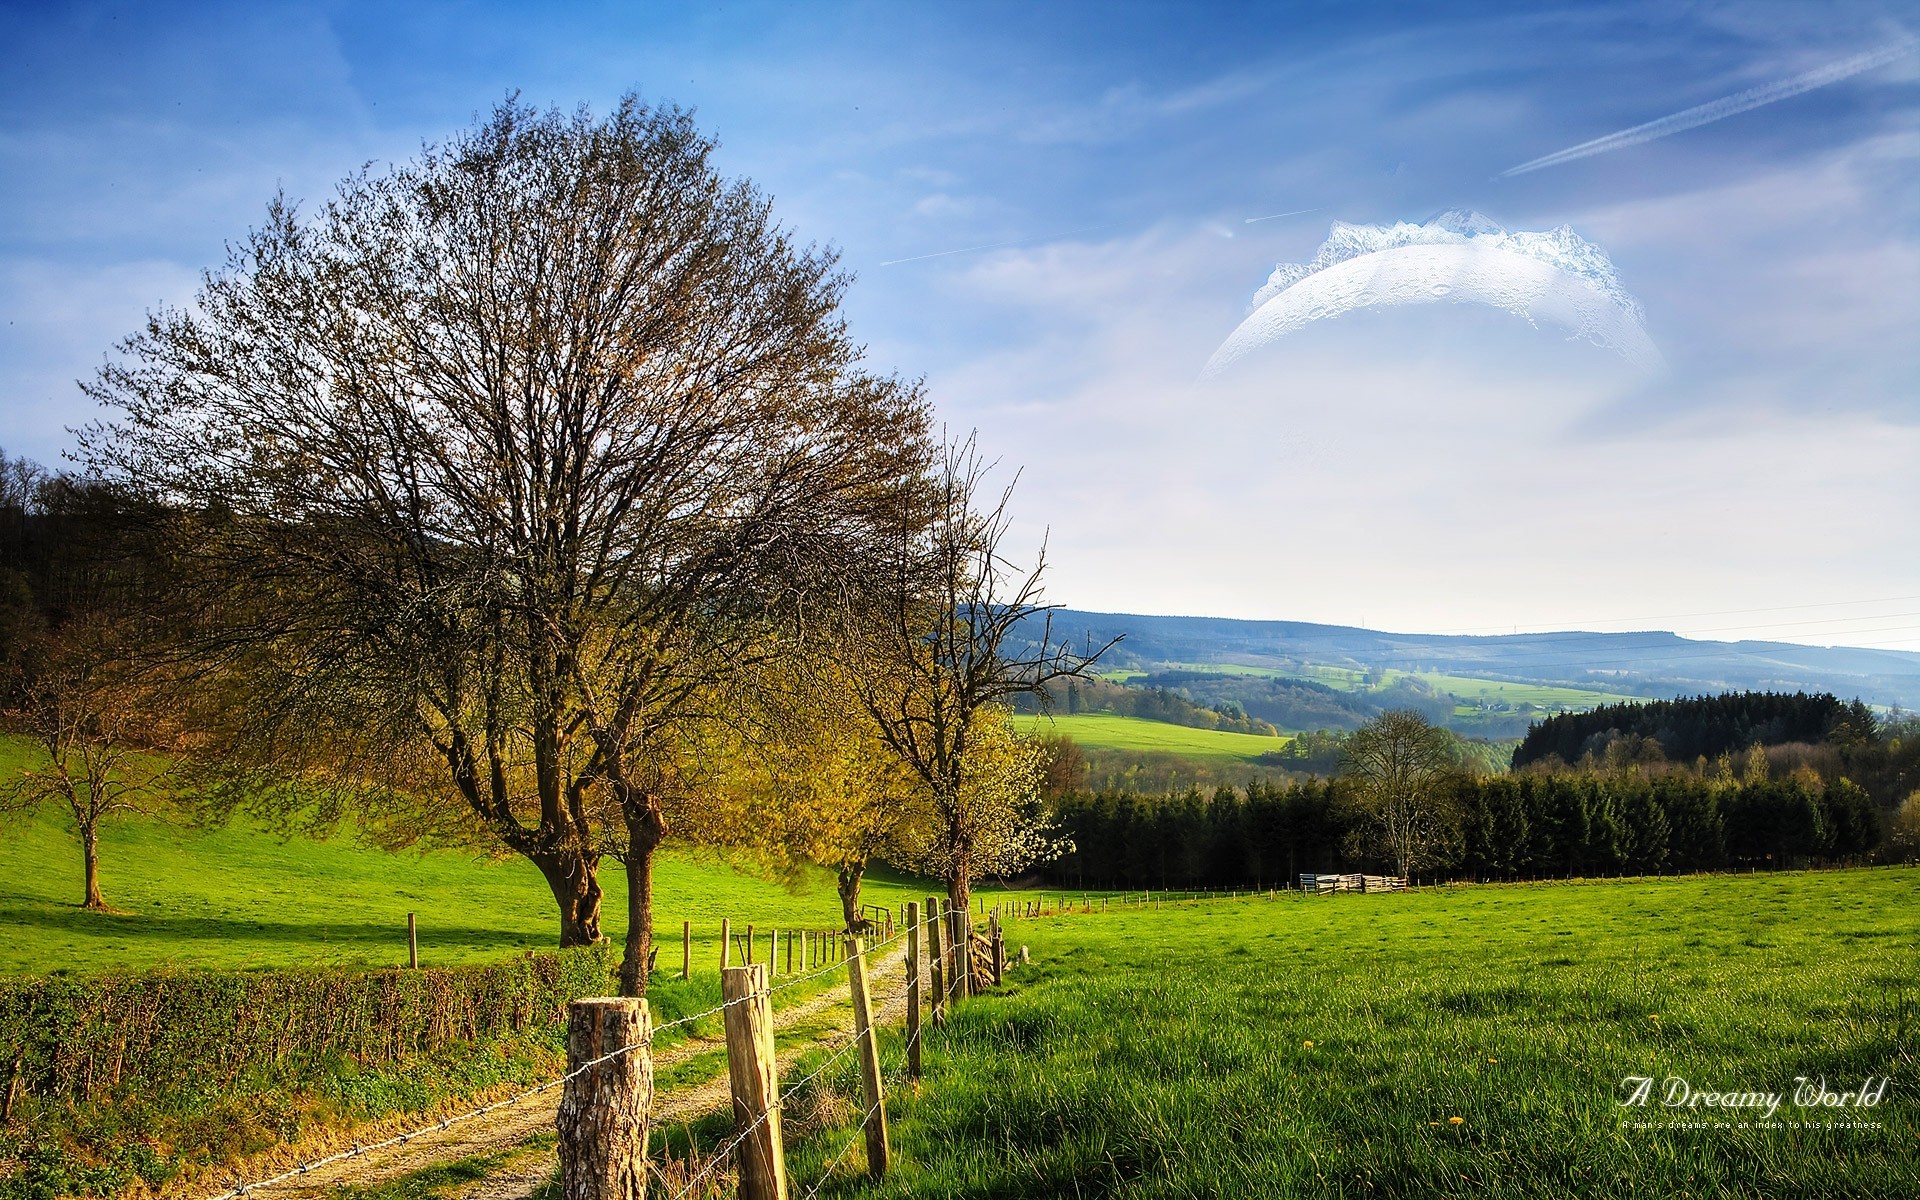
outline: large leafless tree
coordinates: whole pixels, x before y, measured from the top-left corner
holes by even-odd
[[[1390,710],[1365,723],[1350,736],[1344,748],[1342,777],[1365,818],[1370,837],[1403,877],[1439,860],[1454,830],[1454,803],[1450,785],[1458,767],[1450,734],[1411,710]]]
[[[919,509],[902,508],[886,593],[868,609],[862,638],[869,657],[856,677],[861,700],[882,736],[925,788],[934,815],[934,846],[926,857],[942,869],[951,904],[964,909],[981,866],[980,839],[1005,825],[1005,798],[971,785],[991,767],[975,749],[989,738],[989,723],[1005,721],[1004,706],[1014,695],[1044,695],[1050,681],[1081,675],[1114,643],[1078,648],[1053,638],[1052,606],[1043,601],[1044,545],[1029,566],[1016,563],[1004,547],[1011,520],[1012,483],[996,493],[988,491],[989,464],[971,438],[946,446]]]
[[[750,664],[848,584],[928,457],[924,405],[916,388],[863,372],[838,310],[845,283],[830,253],[793,245],[752,186],[720,179],[689,116],[626,99],[603,120],[503,103],[480,125],[386,174],[358,173],[309,221],[283,200],[205,284],[192,310],[158,312],[89,389],[119,415],[86,439],[95,466],[194,515],[199,643],[231,665],[236,756],[352,793],[428,826],[435,796],[445,796],[542,872],[559,906],[562,945],[600,937],[598,859],[610,847],[625,861],[631,887],[624,988],[641,992],[650,942],[652,854],[667,832],[657,753],[719,677]]]

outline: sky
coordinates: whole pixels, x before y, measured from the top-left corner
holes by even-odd
[[[96,412],[77,387],[156,304],[190,304],[201,273],[261,218],[275,190],[315,207],[349,171],[407,159],[516,92],[532,104],[604,111],[625,92],[693,109],[727,175],[751,177],[800,239],[835,246],[854,277],[846,312],[875,369],[923,379],[943,424],[977,438],[1013,477],[1020,551],[1046,543],[1048,598],[1080,609],[1301,620],[1443,634],[1665,628],[1696,635],[1920,649],[1920,51],[1920,3],[1693,3],[1640,4],[1250,5],[0,4],[0,447],[54,464]],[[1303,326],[1203,375],[1277,264],[1310,261],[1336,221],[1387,228],[1457,207],[1514,232],[1570,231],[1604,253],[1661,360],[1657,370],[1469,294],[1303,315]],[[1405,265],[1371,258],[1356,269],[1381,279]]]

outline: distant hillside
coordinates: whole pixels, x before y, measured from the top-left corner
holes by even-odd
[[[1065,609],[1053,613],[1053,637],[1097,644],[1122,633],[1126,639],[1102,660],[1102,669],[1154,672],[1168,668],[1225,667],[1337,683],[1327,672],[1349,672],[1380,679],[1393,672],[1578,689],[1610,695],[1661,698],[1732,691],[1827,692],[1881,706],[1920,707],[1920,653],[1843,647],[1825,648],[1756,641],[1720,642],[1686,639],[1670,632],[1604,633],[1570,632],[1489,636],[1407,634],[1298,622],[1097,613]],[[1562,708],[1591,708],[1598,699],[1560,704]],[[1469,699],[1459,686],[1440,686],[1457,699]]]

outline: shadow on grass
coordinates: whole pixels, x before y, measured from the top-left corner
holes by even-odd
[[[253,941],[308,944],[318,947],[378,948],[390,955],[397,943],[404,953],[405,922],[252,920],[230,917],[204,917],[96,911],[41,901],[28,904],[0,904],[0,931],[14,926],[74,935],[123,937],[162,940],[224,942]],[[423,948],[506,951],[521,948],[550,949],[554,939],[514,929],[422,922],[420,942]]]

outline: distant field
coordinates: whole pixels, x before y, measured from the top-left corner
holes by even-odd
[[[1470,701],[1489,701],[1517,706],[1588,708],[1641,698],[1580,688],[1490,680],[1428,672],[1419,673],[1387,672],[1389,681],[1412,674],[1436,689]]]
[[[1464,701],[1503,703],[1516,706],[1588,708],[1642,698],[1582,688],[1504,681],[1439,673],[1387,670],[1381,674],[1388,685],[1402,678],[1417,678],[1437,691],[1451,694]],[[1275,678],[1305,679],[1344,691],[1363,690],[1368,673],[1358,669],[1313,665],[1291,670],[1234,664],[1169,663],[1160,665],[1166,669]]]
[[[81,910],[81,855],[63,817],[51,809],[31,819],[9,818],[0,845],[0,975],[170,963],[191,966],[273,966],[312,962],[383,966],[404,962],[406,912],[417,912],[422,959],[430,965],[482,961],[557,944],[557,911],[541,877],[523,858],[488,860],[451,852],[391,854],[359,844],[350,834],[323,842],[282,839],[243,825],[201,831],[141,818],[112,823],[102,837],[101,884],[113,914]],[[661,953],[663,964],[677,955],[682,920],[695,921],[696,954],[709,942],[716,959],[719,918],[768,927],[839,928],[842,919],[830,872],[806,869],[791,881],[672,847],[657,861],[655,877],[656,931],[674,947]],[[617,940],[624,936],[626,891],[622,866],[608,858],[601,867],[603,931]],[[927,882],[873,877],[862,897],[886,906],[929,894]],[[0,772],[16,770],[26,743],[0,737]]]
[[[1285,744],[1290,739],[1215,730],[1204,730],[1137,718],[1102,713],[1082,714],[1020,715],[1015,718],[1026,731],[1051,731],[1069,737],[1082,747],[1138,751],[1159,751],[1206,759],[1228,759],[1250,761]]]
[[[1192,1197],[1882,1197],[1920,1195],[1913,1063],[1920,1050],[1919,871],[1895,869],[1523,887],[1466,887],[1385,896],[1231,901],[1013,922],[1010,939],[1032,947],[1034,966],[1015,971],[1010,994],[970,1002],[929,1043],[924,1087],[902,1093],[894,1118],[895,1171],[875,1185],[846,1174],[831,1196]],[[1660,1108],[1670,1078],[1715,1093],[1777,1092],[1785,1101],[1771,1123],[1751,1108]],[[1792,1103],[1798,1079],[1821,1080],[1836,1095],[1890,1076],[1883,1101],[1873,1108],[1803,1108]],[[1650,1107],[1623,1107],[1629,1076],[1656,1081]]]

